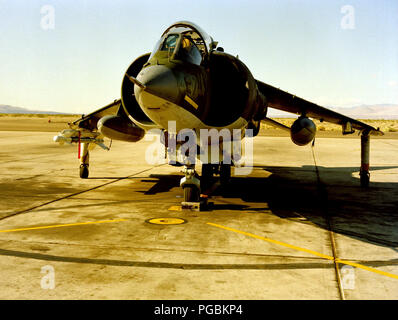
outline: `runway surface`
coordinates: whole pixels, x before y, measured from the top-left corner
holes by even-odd
[[[358,136],[339,138],[317,138],[315,146],[297,147],[286,137],[254,137],[254,167],[247,177],[235,176],[225,189],[215,184],[208,210],[199,212],[180,210],[183,193],[178,184],[182,176],[180,169],[166,165],[151,165],[146,163],[144,154],[152,142],[126,143],[114,141],[110,152],[97,148],[90,153],[90,179],[79,179],[78,172],[77,146],[59,146],[51,141],[55,132],[0,131],[0,299],[398,299],[398,139],[371,139],[371,181],[369,189],[359,187],[360,141]],[[182,224],[166,224],[170,218],[184,219]],[[147,220],[157,217],[161,224],[150,224]]]

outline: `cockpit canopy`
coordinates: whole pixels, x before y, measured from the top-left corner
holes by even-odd
[[[168,51],[170,58],[172,55],[175,59],[191,63],[196,65],[200,65],[204,57],[212,50],[216,47],[217,43],[214,42],[213,39],[197,26],[190,22],[183,21],[175,23],[171,26],[163,33],[161,38],[156,45],[151,55],[159,51]]]

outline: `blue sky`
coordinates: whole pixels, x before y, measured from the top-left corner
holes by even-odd
[[[79,113],[86,113],[107,104],[120,96],[120,87],[123,75],[130,63],[138,56],[151,50],[165,28],[177,20],[189,20],[201,26],[229,53],[236,55],[247,65],[256,78],[324,106],[350,106],[364,104],[398,103],[398,0],[325,1],[311,0],[244,1],[188,0],[157,1],[97,0],[0,0],[0,103],[37,109]],[[50,5],[54,10],[54,29],[44,30],[40,24],[45,15],[39,11],[46,5]],[[347,5],[352,6],[354,20],[353,29],[345,29],[340,25],[347,13],[340,10]]]

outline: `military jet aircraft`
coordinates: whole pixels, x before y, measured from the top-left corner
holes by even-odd
[[[186,140],[176,138],[181,130],[188,129],[199,135],[202,130],[232,131],[241,130],[239,140],[243,138],[250,129],[253,137],[258,134],[261,121],[266,121],[273,125],[290,131],[292,141],[298,145],[306,145],[315,139],[316,127],[311,118],[342,125],[342,134],[351,134],[358,130],[361,134],[361,156],[360,179],[361,185],[365,187],[369,185],[369,135],[383,135],[380,130],[366,124],[310,102],[255,79],[245,64],[236,57],[227,53],[205,32],[199,26],[187,21],[181,21],[173,24],[165,30],[151,53],[144,54],[134,60],[123,76],[120,99],[69,124],[70,128],[63,131],[53,138],[55,142],[79,143],[80,177],[87,178],[89,174],[89,150],[97,144],[107,150],[103,138],[133,142],[141,140],[147,131],[154,129],[160,130],[161,140],[169,155],[175,155]],[[184,202],[198,202],[201,191],[212,177],[219,174],[221,182],[227,182],[231,174],[231,166],[237,161],[225,161],[224,157],[218,157],[216,161],[202,161],[202,177],[195,172],[195,161],[187,160],[186,150],[179,154],[182,160],[170,159],[170,164],[183,166],[184,175],[180,184],[184,191]],[[267,117],[268,107],[300,115],[290,128]],[[168,128],[171,121],[175,124],[173,132]],[[203,146],[195,142],[199,149],[199,155]],[[218,139],[222,146],[225,141]]]

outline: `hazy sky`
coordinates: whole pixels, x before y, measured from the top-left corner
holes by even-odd
[[[201,26],[229,53],[236,55],[247,65],[256,78],[324,106],[351,106],[361,104],[398,103],[398,0],[321,1],[317,0],[235,1],[201,0],[193,1],[183,0],[155,1],[43,0],[0,0],[0,103],[40,110],[50,110],[77,113],[86,113],[109,103],[120,96],[120,88],[123,75],[130,63],[138,56],[151,50],[165,28],[178,20],[189,20]]]

